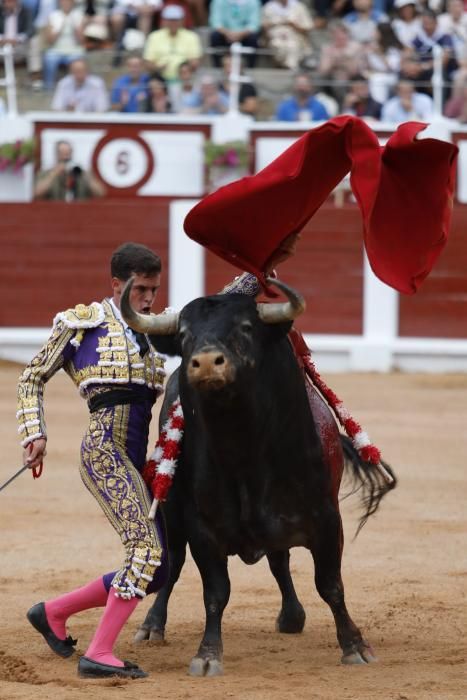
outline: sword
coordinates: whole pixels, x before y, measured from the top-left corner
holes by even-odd
[[[21,474],[26,470],[30,468],[29,465],[25,465],[22,467],[2,485],[0,487],[0,491],[1,491],[5,488]]]

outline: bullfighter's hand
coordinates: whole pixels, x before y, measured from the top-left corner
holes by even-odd
[[[23,452],[23,464],[28,466],[31,469],[35,467],[39,467],[43,460],[46,455],[46,442],[47,442],[45,438],[38,438],[28,445],[26,447]]]

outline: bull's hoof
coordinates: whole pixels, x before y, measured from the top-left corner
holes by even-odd
[[[341,659],[341,663],[347,665],[358,665],[372,663],[376,662],[377,660],[372,648],[367,642],[361,642],[346,653],[344,653]]]
[[[306,617],[305,611],[302,606],[291,611],[281,611],[276,620],[275,628],[277,632],[288,634],[297,634],[302,632],[304,628]]]
[[[165,641],[164,631],[154,627],[150,628],[144,626],[140,626],[136,632],[134,638],[134,643],[140,643],[144,641],[149,641],[156,644],[163,644]]]
[[[209,677],[218,676],[223,674],[223,664],[220,660],[214,659],[206,659],[199,657],[194,657],[190,664],[189,671],[189,675],[197,677]]]

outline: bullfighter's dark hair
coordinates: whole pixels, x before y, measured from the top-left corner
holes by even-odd
[[[158,255],[144,245],[132,242],[127,242],[118,247],[111,256],[111,276],[124,281],[128,280],[133,274],[150,275],[155,275],[161,272],[162,266],[161,261]]]

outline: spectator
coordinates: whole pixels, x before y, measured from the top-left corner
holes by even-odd
[[[368,82],[363,76],[355,76],[350,86],[349,90],[344,99],[343,106],[343,113],[352,115],[363,118],[374,120],[379,120],[381,116],[382,104],[374,100],[370,94]]]
[[[457,120],[462,123],[467,123],[467,84],[464,77],[464,84],[455,85],[453,95],[447,102],[445,106],[444,113],[446,117]]]
[[[433,11],[429,10],[425,10],[422,14],[421,20],[422,24],[421,30],[417,34],[413,42],[413,46],[417,56],[417,65],[414,71],[417,81],[430,81],[433,73],[433,48],[437,45],[443,49],[443,76],[445,81],[450,81],[453,73],[458,67],[454,51],[454,43],[452,37],[439,29],[437,17]]]
[[[178,80],[169,84],[168,88],[173,112],[178,113],[196,106],[197,102],[197,92],[195,89],[194,77],[195,73],[190,63],[187,61],[180,64],[178,72]]]
[[[312,54],[312,50],[309,33],[313,26],[313,22],[308,9],[301,0],[269,0],[263,7],[262,16],[262,26],[267,46],[272,49],[274,61],[280,66],[295,70],[300,66],[301,61]]]
[[[397,88],[397,94],[386,102],[383,106],[381,116],[382,120],[386,122],[399,123],[414,120],[418,121],[429,122],[433,115],[433,101],[431,97],[425,94],[415,91],[414,85],[409,81],[399,81]]]
[[[14,51],[14,62],[18,64],[27,62],[28,70],[31,75],[36,79],[40,74],[41,67],[40,48],[38,37],[34,37],[34,29],[33,16],[30,10],[22,5],[20,0],[1,0],[0,5],[0,48],[10,44]]]
[[[306,74],[300,74],[295,77],[293,87],[293,96],[281,102],[277,109],[276,118],[281,121],[319,121],[328,119],[329,115],[323,104],[313,96],[313,85],[310,77]]]
[[[144,57],[151,70],[159,72],[165,80],[170,81],[177,80],[179,66],[183,63],[188,61],[194,70],[198,67],[202,54],[201,44],[198,35],[193,31],[183,28],[184,10],[180,5],[167,5],[162,9],[161,18],[164,26],[160,29],[151,33],[147,39],[144,51]]]
[[[240,70],[243,79],[240,83],[238,98],[238,107],[240,112],[256,118],[258,108],[257,91],[250,79],[246,80],[243,74],[243,66]],[[223,71],[219,85],[221,91],[230,101],[230,96],[231,84],[230,79],[232,60],[230,54],[225,54],[222,59],[222,65]]]
[[[83,31],[83,35],[86,47],[92,50],[102,48],[109,39],[109,0],[81,0],[84,12]]]
[[[320,59],[319,72],[323,78],[328,80],[330,85],[330,91],[336,100],[341,103],[347,91],[348,82],[352,79],[352,77],[360,72],[360,66],[363,48],[359,43],[350,38],[350,33],[347,25],[337,21],[330,25],[331,42],[322,46]]]
[[[67,66],[73,61],[82,56],[84,50],[83,45],[83,29],[84,17],[81,11],[75,7],[74,0],[59,0],[59,8],[51,12],[45,34],[49,48],[44,55],[44,69],[45,85],[47,89],[53,89],[58,68],[63,65]]]
[[[67,141],[61,140],[56,143],[56,165],[49,170],[41,172],[37,175],[34,193],[35,199],[43,199],[69,201],[88,199],[92,197],[102,197],[105,193],[105,187],[93,174],[84,170],[73,161],[73,152],[71,144]]]
[[[438,28],[441,33],[450,35],[453,41],[456,58],[461,61],[466,46],[467,38],[467,14],[464,10],[464,5],[463,0],[448,0],[447,7],[447,11],[438,17]]]
[[[219,88],[214,78],[209,75],[204,75],[200,82],[199,89],[196,93],[194,107],[183,109],[184,113],[210,115],[212,116],[221,115],[227,112],[229,104],[228,97]]]
[[[109,103],[107,91],[104,81],[100,77],[88,74],[87,66],[84,60],[75,60],[70,65],[69,70],[69,74],[58,82],[52,101],[52,109],[58,111],[93,112],[105,112],[109,107]]]
[[[235,42],[239,42],[244,46],[255,50],[250,53],[246,54],[246,62],[249,68],[254,67],[256,60],[256,52],[261,24],[261,7],[260,0],[211,0],[209,20],[209,24],[212,30],[211,37],[211,47],[215,50],[212,56],[213,64],[217,67],[221,67],[221,53]]]
[[[374,9],[373,4],[373,0],[353,0],[354,11],[351,12],[344,16],[343,22],[349,27],[351,38],[362,44],[372,41],[375,36],[377,23],[388,21],[388,16],[379,10]]]
[[[401,60],[401,52],[405,49],[397,37],[390,23],[386,22],[377,25],[375,40],[364,46],[362,54],[361,72],[369,78],[371,95],[378,101],[383,102],[387,100],[389,89],[395,85],[400,68]]]
[[[127,72],[115,80],[112,86],[111,93],[111,105],[113,110],[122,112],[133,113],[141,111],[141,104],[147,100],[148,96],[148,87],[149,75],[144,72],[144,64],[142,59],[136,56],[128,58],[126,62]]]
[[[120,48],[123,48],[123,40],[126,30],[131,29],[138,29],[145,38],[151,32],[156,14],[162,8],[162,0],[116,0],[111,12],[111,17],[110,17],[112,29]]]
[[[392,20],[392,26],[397,37],[404,46],[412,48],[414,40],[421,28],[421,22],[417,10],[416,0],[395,0],[394,7],[397,11],[397,17]]]
[[[158,74],[150,78],[148,86],[149,88],[149,93],[142,104],[143,108],[142,111],[147,112],[164,114],[171,113],[172,109],[169,97],[167,85],[163,79],[162,80]]]

